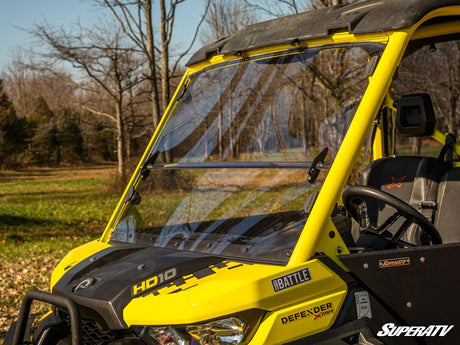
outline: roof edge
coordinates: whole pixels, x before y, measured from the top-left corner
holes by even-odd
[[[369,0],[346,5],[339,5],[265,21],[248,26],[230,36],[205,46],[197,51],[186,64],[187,67],[204,61],[217,54],[232,55],[258,48],[279,44],[288,44],[298,41],[329,37],[337,30],[345,29],[352,34],[359,34],[402,29],[414,25],[429,13],[437,9],[453,6],[460,6],[460,0]]]

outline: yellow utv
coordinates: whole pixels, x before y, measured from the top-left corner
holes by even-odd
[[[169,106],[101,238],[71,251],[58,265],[51,276],[51,292],[31,291],[25,296],[17,322],[12,325],[4,344],[67,345],[170,345],[279,344],[302,345],[460,344],[459,313],[460,168],[456,138],[460,129],[460,0],[370,0],[298,14],[255,24],[195,52]],[[51,311],[32,327],[31,302],[49,303]]]

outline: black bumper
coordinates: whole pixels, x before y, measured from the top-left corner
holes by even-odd
[[[32,302],[35,300],[50,304],[63,309],[67,311],[70,316],[71,338],[71,345],[82,345],[81,334],[81,319],[79,310],[77,304],[69,298],[64,296],[59,296],[36,290],[32,290],[27,292],[22,302],[17,322],[12,324],[5,338],[4,345],[20,345],[26,343],[30,343],[30,330],[33,317],[29,317]]]

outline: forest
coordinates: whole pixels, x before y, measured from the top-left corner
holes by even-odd
[[[111,15],[90,27],[75,23],[71,28],[55,26],[46,22],[25,28],[38,47],[18,47],[11,55],[10,62],[0,74],[0,169],[69,165],[97,162],[117,162],[118,174],[123,180],[131,163],[139,158],[159,122],[184,71],[184,64],[195,48],[229,35],[243,27],[258,21],[313,9],[356,1],[336,0],[268,0],[205,0],[201,2],[203,16],[196,27],[193,41],[179,51],[171,46],[172,33],[177,30],[176,11],[186,0],[137,0],[133,1],[115,0],[90,0],[94,6],[103,8]],[[424,91],[431,93],[437,113],[445,115],[437,127],[458,135],[460,84],[460,52],[459,41],[443,45],[431,56],[414,53],[406,59],[395,83],[395,94]],[[444,70],[435,70],[429,67],[434,65],[430,59],[445,59]],[[412,139],[412,152],[416,154],[420,139]]]

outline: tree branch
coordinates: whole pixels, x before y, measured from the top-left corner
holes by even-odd
[[[200,28],[205,19],[210,7],[211,0],[207,0],[207,2],[204,14],[203,14],[201,19],[196,28],[193,39],[187,49],[179,56],[174,65],[172,69],[170,74],[171,76],[175,75],[178,65],[182,58],[188,54],[195,42],[197,38],[199,31]]]
[[[88,111],[96,115],[97,115],[109,118],[112,121],[116,123],[116,118],[112,115],[104,112],[98,111],[87,106],[81,103],[74,103],[74,105],[76,105],[82,108],[83,109]]]

